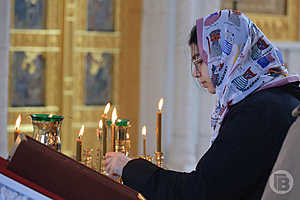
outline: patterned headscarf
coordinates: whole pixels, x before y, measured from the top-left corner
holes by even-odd
[[[198,47],[200,55],[204,62],[208,65],[209,73],[211,79],[216,88],[217,100],[217,104],[211,118],[211,124],[213,133],[212,142],[217,137],[220,127],[229,107],[239,102],[253,92],[270,87],[282,85],[299,80],[298,75],[288,75],[287,69],[285,68],[281,53],[266,37],[262,32],[249,18],[239,11],[231,10],[223,10],[197,20],[197,29]]]

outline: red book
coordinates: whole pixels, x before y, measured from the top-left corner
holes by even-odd
[[[119,183],[97,172],[66,156],[27,136],[20,134],[9,156],[9,161],[7,169],[32,182],[65,199],[75,200],[90,199],[128,200],[133,200],[144,199],[139,193],[126,186]]]

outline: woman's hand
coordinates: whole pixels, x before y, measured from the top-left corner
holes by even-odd
[[[124,153],[118,152],[107,152],[105,156],[105,160],[104,164],[106,169],[106,172],[113,178],[115,178],[121,176],[122,174],[123,169],[125,166],[131,159],[123,154]]]

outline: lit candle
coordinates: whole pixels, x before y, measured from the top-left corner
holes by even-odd
[[[111,104],[109,103],[107,103],[105,107],[104,112],[102,115],[103,133],[103,155],[105,155],[107,151],[107,136],[108,132],[107,119],[107,114],[110,108]]]
[[[101,119],[99,122],[99,129],[97,131],[100,144],[101,144],[101,137],[100,137],[102,134],[102,144],[103,142],[102,149],[103,155],[105,156],[107,149],[106,136],[106,132],[104,130],[106,129],[103,129],[103,122]]]
[[[14,132],[14,140],[15,142],[17,138],[21,131],[20,129],[21,119],[21,115],[19,114],[18,118],[17,118],[15,127]]]
[[[111,132],[111,151],[114,152],[115,152],[116,148],[115,150],[115,130],[116,126],[115,123],[117,119],[117,112],[116,108],[114,108],[112,113],[112,117]]]
[[[104,112],[102,116],[102,119],[103,117],[106,121],[107,119],[107,114],[110,108],[111,104],[109,103],[107,103],[105,107]]]
[[[81,155],[82,149],[82,138],[84,131],[84,126],[83,124],[78,135],[78,137],[76,143],[76,160],[80,162],[81,161],[82,161]]]
[[[143,152],[146,157],[146,126],[143,126],[142,128],[143,142]]]
[[[157,152],[161,152],[161,126],[162,114],[163,98],[161,98],[158,105],[157,117],[156,124],[156,138]]]

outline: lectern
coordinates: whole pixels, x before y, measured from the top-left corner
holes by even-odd
[[[65,199],[75,200],[90,199],[133,200],[144,199],[142,195],[128,187],[117,182],[97,172],[53,149],[31,138],[31,137],[20,134],[17,139],[9,156],[9,161],[7,167],[8,170],[32,182]]]

